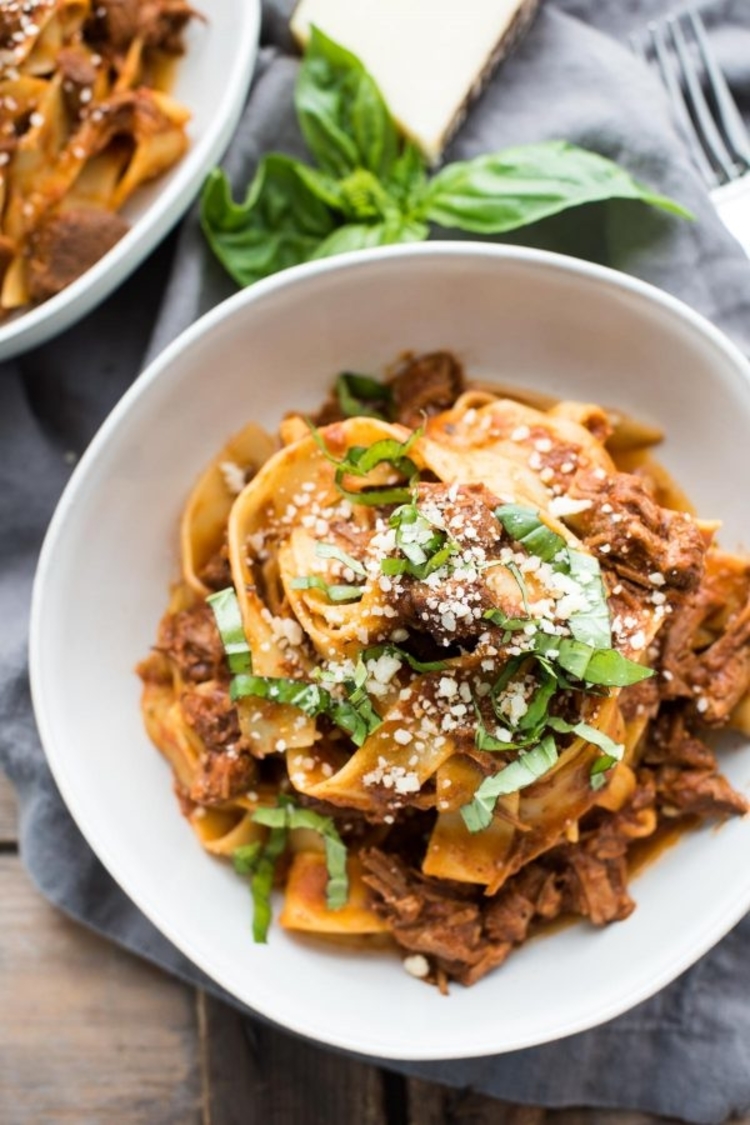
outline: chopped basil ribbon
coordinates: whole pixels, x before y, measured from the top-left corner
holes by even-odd
[[[325,716],[349,734],[355,744],[359,747],[382,721],[365,694],[363,698],[355,694],[348,699],[342,700],[335,699],[328,691],[316,684],[294,679],[266,677],[243,674],[235,676],[231,685],[230,694],[233,701],[248,697],[260,697],[276,703],[287,704],[298,708],[310,717]]]
[[[390,517],[389,526],[396,529],[395,543],[405,558],[386,558],[381,561],[381,571],[388,576],[407,574],[421,581],[447,563],[458,550],[458,544],[453,541],[442,528],[436,527],[418,508],[416,500],[412,499],[411,503],[401,505]]]
[[[346,476],[365,477],[380,464],[387,463],[399,474],[411,482],[418,476],[418,468],[407,455],[413,444],[422,434],[422,429],[415,430],[405,442],[401,443],[393,439],[382,439],[369,446],[353,446],[347,452],[344,458],[340,459],[331,454],[317,428],[308,421],[308,425],[315,443],[324,455],[336,468],[334,483],[339,492],[353,503],[372,506],[406,503],[412,496],[412,486],[380,486],[361,491],[349,490],[344,483]]]
[[[345,906],[348,899],[347,850],[339,835],[332,818],[321,815],[310,809],[299,808],[286,801],[275,808],[260,808],[255,810],[252,817],[253,821],[274,829],[290,830],[303,828],[315,831],[324,839],[328,880],[326,897],[328,909],[337,910]]]
[[[291,582],[292,589],[317,589],[324,593],[331,602],[337,603],[357,601],[362,598],[364,587],[360,586],[329,584],[324,581],[321,577],[313,575],[295,577]]]
[[[518,566],[515,562],[511,562],[504,564],[515,580],[521,593],[524,610],[527,614],[530,612],[529,607],[527,586]]]
[[[495,516],[511,537],[529,552],[546,562],[551,562],[560,551],[565,549],[567,545],[565,540],[541,521],[537,512],[530,508],[519,505],[508,504],[495,508]]]
[[[277,862],[285,850],[287,834],[285,828],[273,828],[264,846],[253,844],[236,849],[233,856],[235,868],[240,874],[250,875],[250,886],[253,903],[253,938],[256,943],[266,943],[268,931],[272,917],[271,896]]]
[[[596,791],[603,787],[607,780],[605,775],[608,770],[617,763],[618,759],[610,755],[601,755],[593,764],[590,771],[590,785],[591,789]]]
[[[253,936],[256,943],[266,943],[272,915],[271,899],[276,865],[286,848],[289,830],[297,828],[311,829],[319,833],[324,839],[328,877],[326,900],[328,909],[337,910],[345,906],[348,899],[347,852],[331,818],[322,816],[311,810],[299,808],[287,797],[280,795],[277,807],[256,809],[252,815],[253,821],[270,829],[268,838],[264,846],[257,842],[239,847],[233,851],[234,868],[240,875],[249,876],[253,905]]]
[[[537,746],[519,756],[515,761],[511,762],[495,775],[485,778],[474,794],[471,802],[461,808],[461,815],[468,830],[473,833],[486,829],[492,822],[495,805],[498,798],[518,791],[532,784],[548,773],[558,760],[558,753],[552,736],[546,736]]]
[[[359,657],[365,664],[371,660],[375,660],[386,653],[397,657],[406,663],[414,671],[418,673],[426,673],[445,670],[447,666],[446,661],[421,661],[392,642],[363,649]]]
[[[356,574],[362,577],[367,577],[367,573],[363,565],[357,560],[335,545],[324,542],[316,542],[315,548],[315,552],[318,557],[326,559],[335,559],[350,569]]]
[[[588,684],[610,687],[622,687],[634,684],[653,675],[653,670],[627,658],[615,649],[596,649],[589,645],[571,638],[562,638],[545,634],[536,634],[534,654],[544,656],[574,677]]]
[[[552,717],[548,720],[548,725],[558,733],[572,733],[590,743],[596,746],[615,761],[621,760],[624,752],[624,745],[616,742],[604,732],[584,722],[570,723],[560,718]]]
[[[610,619],[605,590],[598,560],[591,555],[573,548],[567,548],[568,565],[567,571],[570,576],[583,589],[588,608],[574,612],[568,620],[568,625],[574,638],[597,649],[606,649],[611,648],[612,641]]]
[[[339,408],[345,417],[371,417],[381,420],[388,420],[392,415],[393,397],[390,387],[368,376],[347,372],[338,375],[335,387]]]
[[[569,732],[573,733],[599,748],[603,752],[592,765],[590,772],[590,787],[596,791],[606,783],[605,773],[622,759],[624,752],[624,745],[616,742],[602,731],[584,722],[573,724],[568,723],[561,719],[554,718],[549,720],[549,726],[559,732]]]
[[[252,656],[244,631],[240,607],[235,591],[231,586],[208,596],[206,600],[213,612],[225,652],[229,669],[233,673],[241,673],[250,672],[252,668]]]
[[[495,510],[495,516],[511,537],[529,552],[544,561],[552,564],[555,570],[569,575],[581,589],[586,597],[587,607],[572,614],[567,623],[574,638],[597,648],[611,648],[610,622],[605,590],[598,560],[588,553],[569,547],[564,539],[545,525],[534,509],[518,505],[503,505]]]
[[[503,639],[503,643],[507,643],[510,638],[511,633],[515,631],[524,630],[530,623],[530,618],[526,617],[510,617],[503,612],[500,608],[494,608],[484,612],[483,617],[488,620],[504,629],[505,633]]]

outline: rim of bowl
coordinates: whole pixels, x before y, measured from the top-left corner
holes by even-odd
[[[256,66],[261,20],[260,0],[242,0],[239,10],[245,14],[240,23],[232,28],[234,39],[232,62],[221,88],[221,94],[213,116],[214,126],[206,131],[190,148],[177,166],[174,180],[164,188],[116,245],[66,288],[46,301],[14,316],[4,325],[0,324],[0,362],[12,359],[27,350],[39,346],[75,324],[108,297],[166,237],[194,200],[210,167],[222,157],[239,121]]]
[[[332,1030],[323,1037],[303,1018],[280,1022],[261,1007],[255,1008],[236,994],[233,984],[220,973],[216,974],[204,956],[194,949],[190,936],[179,932],[164,915],[159,901],[119,880],[117,858],[96,840],[96,832],[78,818],[76,792],[66,774],[64,753],[58,749],[54,728],[46,713],[40,658],[43,641],[43,609],[48,577],[69,510],[76,502],[80,488],[110,437],[134,404],[200,336],[208,333],[250,303],[260,302],[278,289],[303,286],[323,274],[358,270],[372,262],[418,257],[481,258],[527,263],[595,280],[648,300],[702,334],[731,361],[746,393],[750,394],[750,362],[730,339],[710,322],[679,299],[643,281],[609,268],[548,251],[465,240],[398,245],[356,251],[290,268],[258,282],[222,302],[181,333],[137,378],[101,425],[72,474],[56,508],[44,540],[33,585],[30,625],[29,658],[32,703],[45,755],[61,795],[83,836],[110,874],[146,917],[192,962],[232,996],[270,1022],[302,1037],[357,1055],[397,1060],[436,1061],[452,1058],[482,1057],[536,1046],[599,1026],[649,998],[691,966],[737,923],[750,906],[750,887],[708,924],[698,924],[691,947],[667,966],[645,975],[638,990],[593,1002],[586,1013],[573,1018],[562,1015],[550,1021],[543,1035],[530,1035],[489,1050],[455,1047],[448,1053],[439,1048],[406,1051],[383,1044],[371,1049],[359,1040],[353,1046],[351,1032]]]

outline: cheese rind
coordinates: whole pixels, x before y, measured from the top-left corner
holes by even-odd
[[[406,135],[413,139],[431,162],[435,162],[465,114],[469,102],[479,93],[497,62],[508,53],[534,16],[540,0],[471,0],[462,4],[446,0],[300,0],[291,21],[291,30],[300,43],[305,44],[312,23],[358,56],[377,82],[392,113]]]

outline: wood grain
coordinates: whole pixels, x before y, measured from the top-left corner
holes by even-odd
[[[206,1115],[204,1125],[376,1125],[396,1125],[386,1111],[386,1092],[380,1072],[375,1068],[316,1047],[267,1026],[249,1023],[238,1013],[205,994],[200,998]]]
[[[16,842],[17,834],[17,810],[15,797],[10,783],[0,771],[0,846],[7,846]]]
[[[32,887],[16,855],[0,855],[0,895],[3,901],[0,943],[0,1122],[22,1125],[62,1125],[69,1122],[111,1122],[120,1125],[198,1125],[202,1118],[198,1041],[193,991],[77,926],[46,904]]]

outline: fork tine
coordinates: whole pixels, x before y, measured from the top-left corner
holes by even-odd
[[[681,87],[677,79],[668,54],[666,43],[661,25],[651,21],[648,25],[656,58],[664,86],[668,94],[676,122],[695,164],[709,187],[715,187],[719,179],[706,157],[701,140],[696,131],[689,114]]]
[[[730,155],[716,127],[701,87],[695,66],[690,56],[682,28],[676,17],[669,17],[666,21],[671,33],[694,114],[704,143],[709,153],[722,170],[727,180],[736,179],[737,173]]]
[[[707,37],[702,19],[695,9],[689,7],[687,11],[714,98],[726,139],[733,148],[735,158],[743,162],[750,168],[750,140],[733,97],[723,74],[717,63]]]
[[[630,34],[628,38],[631,49],[634,55],[644,63],[648,62],[646,50],[640,37],[635,34]]]

